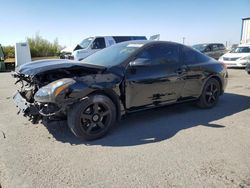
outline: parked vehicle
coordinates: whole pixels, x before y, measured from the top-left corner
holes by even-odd
[[[220,57],[219,61],[220,61],[226,64],[228,68],[229,67],[246,67],[246,65],[249,61],[250,63],[250,44],[241,44],[234,50],[227,53]]]
[[[81,42],[75,47],[73,48],[71,47],[63,49],[61,52],[60,58],[63,59],[68,59],[81,60],[98,51],[102,49],[121,42],[133,40],[146,40],[148,39],[144,36],[98,36],[94,37],[90,37],[85,39]]]
[[[240,44],[233,44],[229,47],[228,51],[230,51],[230,52],[235,50],[238,46]]]
[[[224,45],[225,44],[217,43],[208,43],[204,44],[198,44],[191,46],[195,49],[213,58],[217,60],[224,54],[226,53],[226,49]]]
[[[67,116],[68,125],[71,131],[77,136],[89,140],[99,138],[106,134],[121,116],[135,111],[157,107],[180,102],[191,101],[195,101],[202,108],[210,108],[215,106],[223,93],[227,84],[228,73],[226,67],[221,63],[191,48],[178,43],[157,41],[145,41],[130,41],[117,44],[102,50],[86,58],[82,61],[60,60],[47,60],[39,61],[22,65],[13,75],[22,86],[20,90],[15,94],[14,99],[16,105],[25,115],[30,117],[35,122],[43,117],[52,118],[64,117]]]

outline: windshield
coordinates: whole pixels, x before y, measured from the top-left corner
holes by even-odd
[[[192,47],[197,50],[202,52],[203,51],[204,51],[207,46],[207,44],[196,44],[198,45],[193,45]]]
[[[88,47],[93,40],[94,38],[93,37],[89,37],[89,38],[84,39],[79,45],[84,49]]]
[[[134,52],[142,46],[144,45],[140,43],[135,44],[131,43],[124,42],[126,43],[120,43],[104,49],[95,53],[94,54],[89,56],[83,60],[82,61],[83,63],[90,64],[98,65],[102,66],[109,67],[121,64],[124,60],[125,60]]]
[[[233,53],[250,53],[250,47],[239,47],[235,48],[232,52]]]

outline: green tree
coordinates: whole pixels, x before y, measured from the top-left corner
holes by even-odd
[[[59,53],[62,48],[59,44],[58,41],[58,39],[55,39],[53,43],[52,43],[47,40],[43,38],[38,34],[35,34],[37,35],[33,38],[28,37],[27,40],[28,43],[30,48],[32,58],[33,57],[40,57],[55,56]]]
[[[3,47],[3,51],[5,55],[5,58],[15,58],[15,51],[14,46],[3,46],[2,49]]]

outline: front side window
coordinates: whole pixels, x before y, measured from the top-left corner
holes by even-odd
[[[160,44],[162,45],[156,45],[148,48],[142,51],[137,57],[138,58],[146,59],[149,60],[152,65],[159,64],[163,64],[176,63],[176,65],[179,61],[179,48],[177,45],[169,44],[164,45]]]
[[[102,49],[106,47],[105,40],[103,37],[99,37],[101,38],[97,38],[93,41],[92,48],[93,49]]]

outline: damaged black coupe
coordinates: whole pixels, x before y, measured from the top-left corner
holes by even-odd
[[[191,48],[177,43],[156,41],[130,41],[111,46],[88,57],[82,61],[58,60],[47,60],[37,61],[25,64],[19,67],[13,75],[17,79],[16,84],[21,84],[20,88],[14,97],[15,104],[25,116],[28,116],[35,124],[42,118],[54,119],[67,118],[69,128],[77,136],[88,140],[100,138],[107,133],[110,129],[123,115],[140,110],[162,106],[179,102],[190,101],[195,101],[201,108],[210,108],[216,105],[220,95],[222,95],[226,87],[228,74],[225,66],[221,63]]]

